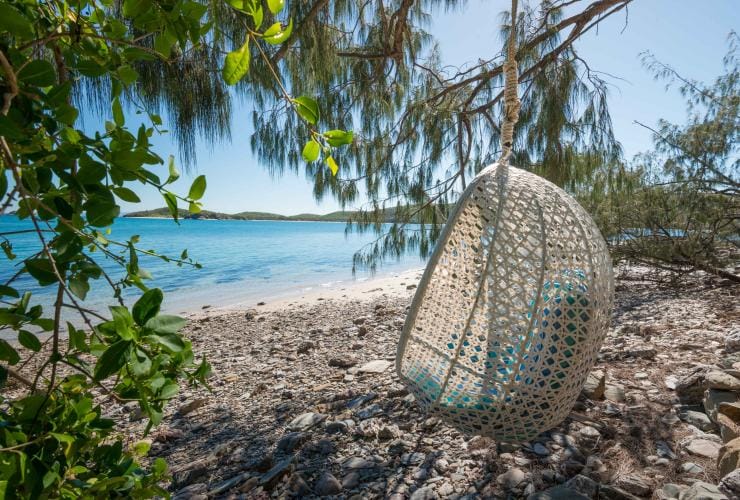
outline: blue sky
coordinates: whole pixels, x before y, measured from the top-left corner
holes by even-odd
[[[709,81],[721,72],[727,36],[731,30],[740,30],[740,3],[736,0],[637,0],[629,6],[628,18],[622,12],[606,20],[579,41],[578,50],[593,69],[607,72],[623,80],[614,80],[609,102],[617,138],[623,145],[626,159],[651,146],[650,132],[634,123],[635,119],[652,126],[661,118],[681,123],[686,115],[683,101],[676,90],[666,91],[664,82],[655,81],[642,65],[638,54],[648,49],[660,60],[674,67],[686,77]],[[184,175],[178,183],[182,192],[186,193],[191,179],[197,174],[206,174],[209,186],[203,201],[206,209],[231,213],[248,210],[272,212],[290,215],[305,212],[324,213],[339,209],[338,205],[328,197],[318,204],[313,197],[311,184],[301,175],[289,173],[277,178],[271,177],[250,152],[249,139],[251,131],[249,109],[242,108],[235,112],[232,143],[211,148],[204,144],[198,146],[198,165],[196,171]],[[429,29],[438,38],[444,62],[457,65],[496,53],[500,50],[501,41],[498,35],[499,14],[510,5],[509,0],[470,0],[465,8],[454,12],[437,11],[434,15],[434,23]],[[124,206],[124,211],[165,206],[157,192],[142,192],[143,204]],[[157,140],[158,152],[164,156],[178,153],[175,144],[166,137]]]

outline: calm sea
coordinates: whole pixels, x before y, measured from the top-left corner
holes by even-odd
[[[345,236],[343,223],[317,222],[183,220],[179,225],[164,219],[118,218],[108,238],[124,241],[133,235],[140,235],[139,247],[177,258],[187,248],[189,256],[202,265],[202,270],[186,266],[180,267],[153,257],[140,256],[140,266],[154,275],[149,285],[162,288],[166,295],[165,310],[177,312],[199,309],[204,305],[223,306],[244,302],[255,301],[317,288],[338,286],[371,277],[370,273],[359,271],[354,278],[351,271],[353,253],[375,238],[372,234]],[[17,259],[11,262],[0,251],[0,284],[16,273],[20,261],[39,248],[34,233],[10,236]],[[102,280],[94,284],[85,303],[98,310],[111,303],[111,293]],[[17,288],[33,291],[37,301],[48,305],[52,302],[53,286],[40,288],[31,278],[25,276],[16,282]],[[417,256],[409,256],[398,261],[387,263],[376,272],[379,277],[423,265]],[[0,216],[0,241],[3,233],[31,228],[30,222],[17,220],[14,216]],[[111,260],[102,259],[102,266],[116,278],[126,274]],[[124,296],[139,295],[138,290],[129,290]]]

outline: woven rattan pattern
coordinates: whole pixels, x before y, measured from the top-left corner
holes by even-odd
[[[613,275],[607,247],[592,219],[574,199],[549,181],[517,168],[494,165],[481,172],[469,185],[443,232],[413,300],[399,344],[396,371],[424,409],[436,414],[466,433],[486,435],[503,441],[516,442],[526,441],[560,423],[567,416],[594,363],[609,324],[613,294]]]

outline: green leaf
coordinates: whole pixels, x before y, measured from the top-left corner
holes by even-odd
[[[5,361],[9,363],[7,364],[14,365],[20,361],[20,357],[17,352],[6,340],[0,339],[0,361]]]
[[[331,130],[323,133],[324,137],[326,137],[327,141],[331,146],[336,147],[347,144],[351,144],[353,140],[353,131],[335,130]]]
[[[181,175],[175,164],[174,156],[170,154],[168,166],[169,170],[169,175],[167,183],[171,183],[177,180]]]
[[[223,78],[227,85],[234,85],[240,81],[249,71],[250,58],[249,43],[249,39],[248,37],[244,44],[239,49],[229,53],[226,57],[222,73]]]
[[[166,400],[171,399],[176,396],[179,391],[179,385],[171,382],[163,386],[158,395],[158,399]]]
[[[276,14],[283,10],[285,4],[284,0],[267,0],[267,4],[270,11],[274,14]]]
[[[303,159],[307,162],[311,162],[315,161],[319,158],[320,150],[320,145],[314,140],[312,139],[306,143],[303,149],[302,154]]]
[[[17,257],[16,256],[13,252],[12,242],[5,240],[7,241],[4,241],[0,242],[0,247],[3,251],[6,256],[9,260],[13,260]]]
[[[44,87],[52,85],[56,82],[56,74],[52,64],[44,60],[33,60],[21,68],[16,77],[21,81],[27,84]]]
[[[132,312],[134,320],[139,326],[144,326],[147,322],[158,314],[163,300],[163,294],[162,290],[158,288],[154,288],[147,291],[139,298],[132,308]]]
[[[293,102],[299,115],[306,121],[311,124],[316,124],[320,118],[320,114],[318,104],[314,99],[306,96],[299,96],[293,100]]]
[[[176,333],[182,329],[187,324],[187,320],[179,316],[167,315],[158,315],[148,320],[144,326],[149,329],[159,334],[165,334]]]
[[[162,193],[164,198],[171,215],[176,220],[178,220],[177,200],[174,194],[169,192]]]
[[[40,351],[42,346],[37,336],[25,330],[20,330],[18,333],[18,340],[21,345],[26,348],[36,352]]]
[[[151,6],[150,0],[124,0],[123,5],[123,16],[133,19],[147,12]]]
[[[87,280],[82,278],[78,276],[74,276],[69,279],[69,287],[71,292],[76,296],[82,300],[85,300],[86,296],[90,289],[90,286]]]
[[[167,470],[167,464],[166,462],[163,458],[159,457],[157,458],[156,458],[152,464],[152,471],[156,474],[160,475],[164,474]]]
[[[48,259],[44,258],[36,258],[34,259],[29,259],[25,261],[25,266],[30,275],[38,281],[41,286],[46,286],[57,282],[57,278],[52,265]]]
[[[123,340],[133,340],[133,333],[131,329],[134,323],[133,317],[126,307],[122,306],[110,306],[109,308],[111,312],[116,332]]]
[[[261,5],[249,12],[249,14],[253,20],[255,27],[255,29],[259,29],[263,23],[264,13],[263,9]]]
[[[132,66],[124,65],[119,67],[117,71],[120,81],[125,85],[129,85],[135,82],[138,78],[138,72],[131,67]]]
[[[85,331],[80,329],[76,329],[71,323],[67,322],[68,342],[70,349],[74,349],[82,351],[87,351],[86,340],[86,336]]]
[[[203,195],[206,189],[206,179],[204,175],[199,175],[193,182],[190,188],[188,198],[192,200],[199,200]]]
[[[131,190],[127,188],[123,187],[117,187],[113,188],[113,192],[122,200],[127,202],[136,203],[142,202],[141,201],[137,194]]]
[[[154,49],[159,53],[165,58],[167,59],[171,56],[172,47],[177,40],[171,36],[165,31],[155,37],[154,45]]]
[[[10,117],[0,114],[0,135],[10,139],[19,139],[23,138],[25,134],[22,128],[15,123]],[[0,173],[0,181],[5,178],[4,173]],[[6,193],[0,192],[0,198]]]
[[[112,104],[112,112],[114,120],[117,126],[122,127],[125,125],[125,119],[120,101],[118,97],[114,97]]]
[[[103,380],[119,371],[127,363],[131,342],[127,340],[121,340],[109,346],[100,357],[97,362],[94,371],[94,379],[98,381]]]
[[[12,33],[15,36],[21,37],[25,39],[32,39],[34,35],[33,25],[31,21],[19,11],[7,2],[2,2],[0,5],[0,32]]]
[[[189,207],[188,209],[191,214],[197,214],[201,212],[202,210],[202,206],[197,202],[191,202],[189,203]]]
[[[142,457],[147,455],[149,451],[151,446],[151,441],[141,440],[132,445],[132,450],[134,454]]]
[[[120,208],[115,203],[113,199],[102,196],[93,196],[83,206],[86,211],[87,220],[90,225],[97,227],[106,227],[111,225],[120,212]]]
[[[16,298],[18,298],[19,294],[17,290],[9,286],[4,285],[0,285],[0,297],[5,296]]]
[[[181,352],[185,348],[185,344],[180,336],[174,333],[158,335],[150,335],[148,338],[156,342],[162,346],[166,348],[172,352]]]
[[[338,166],[336,162],[332,156],[328,156],[325,161],[327,165],[330,169],[332,173],[335,177],[338,171]]]
[[[275,23],[263,33],[263,39],[267,42],[274,45],[280,44],[289,38],[292,32],[293,26],[291,18],[288,24],[284,29],[280,22]]]

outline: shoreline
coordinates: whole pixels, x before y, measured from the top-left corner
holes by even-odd
[[[191,308],[180,313],[191,319],[197,319],[203,316],[234,313],[256,308],[261,313],[280,311],[289,307],[298,307],[315,304],[322,301],[343,300],[373,300],[380,296],[401,297],[414,290],[424,270],[423,266],[414,268],[398,271],[390,271],[388,275],[377,274],[367,278],[333,281],[328,286],[318,285],[292,287],[281,292],[259,295],[259,299],[252,298],[240,300],[224,305],[203,305],[199,309]]]

